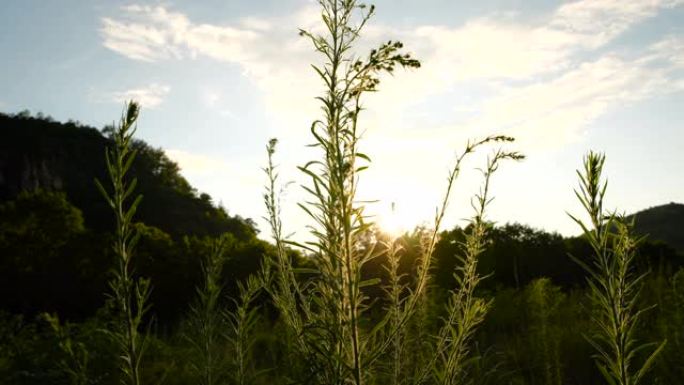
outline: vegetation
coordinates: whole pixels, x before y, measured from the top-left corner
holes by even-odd
[[[638,384],[645,375],[664,346],[665,342],[661,343],[646,359],[643,364],[635,369],[631,368],[636,354],[653,344],[637,344],[635,333],[639,317],[644,310],[637,308],[637,297],[644,275],[634,276],[632,266],[635,255],[637,239],[632,235],[630,224],[615,214],[605,214],[603,206],[607,183],[602,181],[602,172],[605,156],[590,152],[584,160],[584,173],[578,172],[580,179],[580,191],[576,191],[577,196],[589,215],[592,227],[590,228],[577,218],[572,217],[582,228],[585,236],[594,251],[594,260],[592,266],[578,261],[589,274],[590,293],[598,309],[598,314],[593,317],[599,330],[590,341],[598,352],[597,365],[608,383],[621,385]]]
[[[259,240],[253,221],[232,216],[190,186],[163,152],[133,138],[139,107],[134,101],[127,105],[119,125],[99,131],[72,123],[63,124],[26,115],[0,116],[0,255],[0,379],[3,384],[370,384],[545,384],[676,384],[684,375],[681,354],[684,343],[684,259],[672,224],[683,219],[675,203],[626,218],[604,211],[603,156],[591,153],[586,157],[577,195],[588,214],[589,224],[575,218],[584,234],[567,238],[518,224],[496,225],[487,219],[495,173],[504,162],[522,160],[522,154],[507,149],[514,138],[498,135],[470,141],[455,159],[432,224],[397,237],[382,233],[366,216],[355,194],[371,158],[361,151],[363,96],[379,90],[381,77],[401,67],[415,70],[421,64],[393,40],[361,57],[354,50],[375,10],[353,0],[320,0],[324,33],[301,31],[324,60],[313,67],[324,85],[321,118],[314,121],[310,129],[319,157],[299,168],[307,178],[308,199],[298,204],[311,221],[309,241],[296,243],[284,236],[275,138],[268,143],[264,200],[271,241]],[[481,169],[482,186],[471,202],[474,212],[463,228],[441,229],[462,170],[481,151],[491,151]],[[635,234],[645,230],[661,241],[653,243]]]
[[[681,231],[676,231],[684,225],[681,221],[684,216],[684,204],[679,204],[672,202],[667,204],[643,210],[634,214],[627,218],[635,221],[634,231],[638,234],[647,235],[652,241],[661,241],[677,250],[680,254],[684,252],[684,238]]]
[[[221,350],[219,341],[226,335],[223,331],[227,326],[221,312],[221,296],[222,292],[221,273],[225,260],[225,248],[228,241],[226,236],[215,241],[212,252],[208,254],[202,265],[204,276],[203,286],[198,287],[196,303],[191,305],[185,337],[191,348],[191,368],[200,385],[212,385],[221,381],[226,375],[227,358]]]
[[[109,285],[112,292],[111,298],[115,313],[110,334],[119,347],[122,361],[120,367],[130,385],[140,385],[140,365],[145,348],[146,338],[140,332],[143,318],[149,307],[148,301],[151,288],[149,279],[134,277],[131,263],[136,245],[141,235],[133,224],[133,218],[142,199],[141,195],[134,195],[137,180],[128,181],[126,175],[136,157],[136,152],[131,147],[132,139],[136,129],[134,125],[139,113],[139,106],[132,102],[127,105],[119,126],[113,130],[114,146],[106,153],[106,164],[113,192],[109,193],[99,180],[95,179],[95,184],[114,213],[116,220],[115,236],[113,247],[117,262]],[[130,197],[133,201],[128,203]]]

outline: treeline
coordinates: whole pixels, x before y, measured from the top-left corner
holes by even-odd
[[[95,231],[86,227],[80,210],[71,204],[64,192],[37,191],[20,193],[17,198],[0,204],[0,270],[2,318],[0,322],[0,377],[13,384],[66,383],[67,379],[59,364],[65,355],[58,345],[66,336],[56,334],[43,314],[55,314],[63,321],[68,321],[66,334],[73,344],[81,344],[89,354],[88,371],[100,383],[115,383],[118,376],[115,353],[100,330],[107,322],[107,283],[114,265],[110,233]],[[480,285],[477,295],[493,300],[493,305],[476,337],[482,360],[478,362],[482,383],[559,384],[592,384],[598,379],[591,357],[591,347],[582,336],[592,329],[590,305],[586,296],[586,274],[567,255],[590,256],[590,246],[581,238],[567,238],[518,224],[493,227],[488,236],[490,247],[481,255],[480,274],[487,277]],[[192,371],[182,363],[192,351],[181,336],[188,332],[186,320],[202,280],[202,262],[211,254],[215,238],[208,236],[187,235],[176,238],[158,228],[138,222],[137,226],[142,235],[136,254],[135,273],[151,279],[152,289],[150,317],[154,338],[143,365],[150,384],[164,376],[168,384],[192,383]],[[640,250],[636,269],[650,272],[640,299],[645,304],[662,304],[647,313],[639,334],[643,340],[668,338],[669,342],[652,375],[674,382],[683,374],[679,352],[684,342],[677,337],[684,322],[684,257],[665,244],[644,242]],[[221,272],[222,306],[234,306],[228,297],[237,298],[236,283],[257,271],[264,256],[272,257],[274,247],[253,237],[246,241],[226,232],[226,261]],[[442,233],[434,254],[434,274],[426,323],[413,332],[429,337],[447,292],[457,284],[452,273],[458,264],[457,251],[464,239],[465,229],[456,228]],[[264,375],[259,383],[272,383],[293,368],[279,367],[288,361],[283,355],[287,337],[266,298],[259,298],[261,319],[255,335],[255,365],[259,368],[273,368],[278,376]],[[408,280],[413,280],[423,232],[419,229],[400,237],[400,272]],[[384,303],[383,286],[388,283],[387,259],[381,256],[364,267],[365,278],[380,277],[383,282],[365,289],[379,309]],[[420,347],[413,347],[415,364],[420,364]]]
[[[469,369],[469,376],[479,384],[601,384],[601,377],[592,360],[593,350],[585,337],[595,331],[590,301],[580,273],[577,286],[560,286],[551,279],[528,276],[513,287],[498,281],[496,272],[484,282],[477,296],[493,301],[490,310],[474,340],[476,365]],[[69,258],[62,268],[58,259],[49,263],[56,270],[51,274],[47,271],[23,272],[22,277],[32,276],[37,278],[18,285],[9,293],[3,293],[5,310],[0,319],[0,376],[5,384],[66,384],[71,382],[63,367],[73,365],[61,346],[67,343],[86,352],[85,373],[92,383],[115,384],[119,381],[118,357],[103,329],[112,318],[103,300],[107,289],[101,280],[78,278],[82,270],[68,270],[73,259]],[[152,307],[155,318],[147,330],[150,340],[143,363],[144,383],[195,384],[196,376],[190,364],[196,360],[192,346],[184,336],[195,332],[187,321],[195,291],[186,273],[168,261],[144,269],[146,276],[151,277],[153,288]],[[653,271],[644,282],[639,302],[645,306],[659,305],[645,313],[637,334],[639,341],[668,340],[646,383],[677,384],[684,373],[681,357],[684,341],[681,331],[684,326],[684,269],[670,276],[665,269],[661,272]],[[254,384],[288,383],[288,379],[302,375],[305,369],[291,365],[287,354],[289,337],[270,305],[262,297],[257,325],[252,336],[252,370],[259,375]],[[406,347],[406,372],[422,367],[429,352],[429,341],[436,331],[446,297],[447,280],[437,279],[421,320],[412,325],[410,333],[415,335]],[[60,315],[62,321],[67,320],[70,309],[88,306],[87,298],[92,298],[94,314],[71,320],[56,331],[48,319],[37,311],[49,311]],[[33,315],[12,312],[5,307],[12,297],[33,302]],[[233,284],[235,268],[245,268],[231,258],[238,254],[231,254],[223,271],[223,283],[229,286]],[[171,252],[178,256],[189,249],[165,241],[154,253]],[[446,252],[450,242],[443,241],[436,256],[438,264],[449,263]],[[216,345],[223,362],[233,353],[227,340]],[[138,255],[142,265],[153,255],[143,241]],[[198,257],[194,254],[193,265],[195,284],[201,285]],[[366,291],[377,300],[376,306],[383,306],[380,289]],[[38,281],[37,276],[47,281],[42,292],[27,283]],[[401,256],[408,272],[410,268],[410,252]],[[112,266],[104,266],[98,277],[103,280],[108,279],[107,271]],[[409,245],[415,240],[408,236],[404,241]],[[452,230],[443,239],[462,230]],[[233,306],[229,300],[223,306]],[[234,370],[225,364],[224,370]]]
[[[37,190],[21,192],[15,199],[0,204],[0,291],[0,305],[5,311],[31,317],[44,312],[56,312],[65,319],[82,320],[92,316],[103,306],[106,296],[108,275],[114,263],[111,248],[111,233],[86,227],[83,212],[70,203],[65,192]],[[488,237],[490,245],[481,256],[477,271],[487,278],[479,285],[482,290],[522,289],[536,279],[547,278],[565,291],[586,287],[586,274],[569,256],[586,258],[592,250],[582,237],[568,238],[519,224],[508,224],[491,228]],[[172,328],[182,319],[202,278],[201,262],[211,252],[216,236],[189,234],[174,236],[158,228],[139,221],[136,225],[141,235],[134,270],[138,275],[151,278],[154,289],[152,293],[153,313],[159,325]],[[233,295],[237,282],[256,272],[264,258],[272,255],[274,247],[252,235],[246,238],[240,234],[225,232],[227,261],[222,274],[222,283]],[[434,285],[446,291],[457,284],[452,273],[459,262],[456,256],[465,238],[465,229],[455,228],[441,234],[434,253]],[[684,265],[684,257],[664,243],[644,241],[641,245],[636,267],[639,272],[650,272],[659,276],[670,277]],[[404,246],[400,256],[400,274],[414,275],[422,231],[418,229],[400,238]],[[381,256],[364,266],[364,277],[385,277],[386,257]],[[382,297],[378,290],[373,296]]]

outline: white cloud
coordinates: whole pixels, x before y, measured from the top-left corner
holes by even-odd
[[[424,66],[413,85],[425,84],[424,88],[444,88],[460,81],[477,79],[520,80],[568,69],[577,62],[575,54],[604,46],[634,25],[656,15],[660,9],[677,6],[683,1],[647,0],[626,2],[617,0],[584,0],[564,4],[546,18],[535,22],[522,23],[510,18],[502,20],[485,17],[469,20],[463,26],[453,27],[431,25],[423,26],[411,30],[397,31],[385,27],[386,34],[401,38],[409,48],[415,47]]]
[[[671,8],[682,4],[682,0],[645,0],[633,1],[611,0],[583,0],[564,4],[555,12],[554,16],[549,24],[551,28],[579,36],[583,43],[591,47],[597,47],[605,44],[621,34],[635,24],[655,15],[663,8]]]
[[[680,36],[666,38],[650,47],[621,48],[620,54],[614,53],[609,44],[630,28],[665,9],[681,5],[682,1],[649,0],[628,2],[613,0],[587,0],[564,4],[545,18],[525,23],[512,19],[477,18],[457,27],[437,26],[424,26],[408,31],[391,31],[410,47],[418,47],[417,55],[423,64],[420,70],[387,79],[380,93],[371,97],[371,110],[383,111],[384,116],[375,118],[373,124],[392,128],[392,135],[402,135],[396,131],[412,131],[406,122],[406,108],[423,100],[434,100],[448,94],[471,93],[468,97],[470,105],[460,105],[447,112],[453,114],[452,125],[442,123],[432,127],[420,127],[413,136],[425,135],[425,130],[434,130],[455,132],[481,135],[482,131],[505,130],[524,139],[529,143],[561,145],[577,139],[590,123],[612,109],[657,95],[681,90],[684,80],[678,70],[684,60],[684,41]],[[478,117],[465,119],[470,114]],[[387,116],[395,117],[389,122]]]
[[[654,58],[666,62],[666,66],[681,66],[684,59],[682,37],[672,37],[657,44],[640,58],[633,60],[598,51],[633,26],[658,14],[661,10],[682,5],[684,0],[583,0],[563,4],[544,18],[522,23],[511,16],[501,20],[483,16],[455,27],[428,25],[401,30],[381,25],[371,25],[366,31],[371,40],[401,39],[410,48],[414,46],[424,68],[385,81],[382,92],[369,98],[374,108],[402,120],[401,111],[412,103],[459,88],[465,82],[478,82],[496,87],[496,93],[480,106],[468,106],[482,115],[473,124],[488,128],[515,127],[521,134],[539,137],[553,135],[562,140],[571,140],[588,124],[614,105],[627,101],[641,100],[682,83],[671,71],[650,65]],[[123,8],[124,15],[118,19],[102,18],[102,31],[105,46],[132,59],[147,61],[204,57],[235,64],[263,90],[267,104],[279,114],[289,113],[298,122],[315,112],[316,79],[307,64],[317,61],[308,41],[296,36],[296,27],[320,28],[318,8],[308,6],[293,14],[275,18],[246,17],[231,25],[215,25],[193,22],[185,15],[162,7],[132,5]],[[156,87],[156,92],[132,91],[156,105],[167,91]],[[206,103],[216,105],[217,95],[206,95]],[[396,122],[384,122],[391,127]]]
[[[423,64],[422,69],[398,82],[388,94],[394,95],[394,104],[401,98],[408,99],[435,94],[453,87],[462,81],[526,81],[541,76],[548,76],[571,70],[582,63],[578,55],[592,52],[598,48],[603,47],[634,25],[656,15],[660,9],[681,5],[683,1],[651,0],[632,1],[606,0],[583,0],[562,5],[545,19],[524,23],[508,18],[503,20],[484,17],[471,20],[459,27],[435,26],[424,26],[408,31],[392,31],[410,47],[417,47],[417,53]]]
[[[230,213],[252,218],[257,221],[260,229],[265,230],[268,225],[261,218],[263,211],[263,204],[260,194],[254,193],[262,190],[263,180],[261,173],[255,173],[253,168],[244,167],[244,160],[234,161],[219,157],[209,156],[194,152],[178,149],[169,149],[164,152],[170,159],[178,164],[182,174],[192,185],[197,187],[203,192],[210,194],[215,202],[224,204]],[[262,233],[266,236],[267,232]]]
[[[574,140],[582,133],[582,129],[610,109],[657,95],[683,90],[681,82],[672,82],[669,75],[676,67],[676,63],[672,62],[667,66],[654,67],[650,65],[654,59],[646,60],[642,58],[630,61],[613,55],[605,55],[592,62],[586,62],[554,79],[547,81],[541,81],[522,87],[511,87],[500,95],[487,101],[481,112],[482,117],[470,123],[475,127],[482,127],[511,133],[528,143],[547,146],[558,145]]]
[[[227,164],[221,160],[206,156],[177,149],[168,149],[164,152],[170,159],[177,163],[183,173],[190,175],[204,174],[223,171],[228,168]]]
[[[107,99],[113,101],[121,103],[132,100],[137,102],[144,108],[155,108],[159,106],[170,91],[170,86],[153,83],[143,87],[130,89],[122,91],[118,91],[108,94]]]
[[[261,89],[266,90],[266,102],[278,111],[301,110],[301,106],[309,106],[310,110],[315,109],[312,95],[316,85],[313,75],[304,70],[315,56],[306,40],[298,36],[298,27],[313,27],[319,19],[318,10],[312,7],[306,7],[292,15],[285,16],[281,19],[268,19],[253,17],[243,18],[233,25],[215,25],[191,22],[183,13],[170,11],[163,7],[133,5],[123,8],[124,15],[117,19],[103,17],[101,31],[104,46],[131,59],[152,62],[161,60],[206,57],[216,60],[240,65],[244,75],[253,80]]]
[[[671,63],[673,67],[680,69],[684,68],[684,36],[668,36],[650,47],[649,51],[652,55],[647,56],[647,60],[656,60],[660,59]]]
[[[260,187],[263,183],[263,179],[261,173],[254,173],[252,169],[248,169],[233,161],[220,157],[208,156],[200,153],[177,149],[166,149],[164,151],[167,156],[178,165],[184,175],[190,178],[209,178],[212,180],[222,180],[229,184],[238,181],[233,188],[240,185],[242,189],[247,190],[256,184]]]
[[[121,21],[110,18],[103,18],[101,32],[104,39],[104,46],[132,59],[152,62],[157,60],[182,57],[181,49],[177,46],[183,41],[184,31],[188,26],[189,22],[186,16],[179,13],[169,12],[164,7],[153,7],[134,5],[122,7],[127,16],[125,21]]]

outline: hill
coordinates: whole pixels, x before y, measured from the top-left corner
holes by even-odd
[[[43,190],[65,192],[69,201],[83,212],[86,227],[98,230],[112,229],[112,215],[94,185],[94,179],[107,180],[104,158],[105,148],[112,144],[111,140],[96,129],[71,122],[60,123],[44,118],[36,118],[23,114],[13,116],[0,114],[0,202],[13,199],[22,191]],[[208,194],[200,194],[180,175],[178,166],[161,151],[138,139],[134,144],[139,153],[130,174],[138,179],[138,192],[143,195],[143,202],[137,215],[138,219],[148,225],[154,226],[174,236],[187,235],[217,235],[224,232],[231,232],[241,239],[250,238],[257,233],[252,221],[229,215],[222,208],[214,206]]]
[[[111,232],[114,227],[114,216],[93,182],[97,178],[108,187],[105,163],[105,149],[113,144],[104,131],[71,122],[63,123],[22,114],[13,116],[0,114],[0,310],[31,315],[45,311],[55,311],[67,318],[89,317],[102,307],[108,291],[107,282],[113,263],[111,248]],[[134,272],[152,279],[153,312],[161,324],[172,324],[185,313],[199,283],[202,260],[213,247],[213,238],[222,235],[229,238],[223,279],[228,290],[234,290],[235,282],[253,272],[270,246],[256,237],[257,230],[251,220],[229,215],[222,207],[214,205],[209,195],[199,193],[180,175],[178,166],[165,156],[164,152],[138,140],[133,144],[138,153],[129,173],[138,180],[136,192],[144,196],[135,218],[142,234],[134,260]]]
[[[684,254],[684,204],[671,202],[671,203],[653,207],[640,211],[630,216],[635,219],[635,229],[639,234],[646,235],[650,241],[662,241],[677,250],[680,254]]]

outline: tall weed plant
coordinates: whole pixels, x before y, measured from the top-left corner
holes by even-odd
[[[116,266],[109,284],[111,291],[111,299],[116,315],[109,334],[119,346],[121,362],[120,366],[125,378],[125,383],[132,385],[141,385],[141,364],[147,338],[140,330],[145,314],[149,310],[150,280],[143,278],[136,278],[133,273],[132,261],[136,244],[141,237],[132,219],[143,196],[135,194],[137,179],[128,180],[127,175],[136,156],[136,150],[132,148],[134,134],[136,130],[135,124],[139,113],[139,104],[129,101],[118,125],[114,128],[112,134],[113,146],[106,151],[106,164],[109,177],[110,190],[106,188],[99,180],[94,181],[97,187],[114,213],[116,224],[113,248],[116,259]]]
[[[607,188],[607,184],[602,175],[605,159],[603,154],[590,152],[585,156],[583,171],[577,171],[579,178],[579,189],[574,192],[588,215],[590,223],[586,224],[575,216],[570,216],[581,228],[594,253],[592,261],[588,263],[576,257],[576,261],[589,273],[588,281],[595,306],[594,322],[598,331],[588,339],[596,351],[596,364],[608,384],[613,385],[639,385],[665,345],[665,341],[658,343],[639,343],[635,335],[640,317],[646,309],[638,308],[638,297],[645,274],[635,276],[632,266],[640,239],[633,235],[632,222],[614,213],[605,212],[604,199]],[[637,364],[636,360],[641,352],[652,349],[643,362]]]
[[[203,285],[196,288],[197,293],[195,302],[190,309],[188,329],[184,336],[191,346],[190,353],[190,360],[191,370],[196,377],[198,385],[213,385],[226,383],[228,361],[225,349],[227,344],[225,338],[227,326],[223,313],[221,301],[222,293],[221,274],[225,261],[226,237],[222,237],[214,241],[212,249],[206,256],[202,264],[203,280]]]
[[[273,159],[276,141],[272,140],[267,147],[268,165],[265,170],[268,182],[264,198],[277,251],[275,281],[270,293],[294,342],[294,354],[305,362],[309,372],[302,374],[301,382],[321,384],[356,384],[373,383],[383,368],[389,368],[391,381],[398,384],[402,366],[401,347],[407,325],[424,303],[430,275],[431,259],[453,187],[466,157],[485,144],[513,141],[511,137],[495,136],[468,143],[449,175],[445,197],[436,214],[434,228],[424,235],[415,284],[406,289],[395,275],[388,288],[389,306],[383,318],[366,328],[361,322],[371,304],[361,288],[379,284],[379,278],[362,279],[362,267],[381,253],[376,242],[369,242],[372,224],[364,214],[364,206],[356,198],[360,172],[369,166],[370,158],[360,151],[359,115],[362,110],[362,95],[377,90],[381,73],[391,73],[398,67],[416,68],[421,65],[410,54],[402,52],[403,44],[389,40],[363,58],[351,53],[363,29],[375,10],[353,0],[320,0],[325,35],[302,30],[301,35],[307,37],[325,60],[325,64],[312,66],[325,86],[325,94],[317,98],[322,103],[323,117],[310,125],[315,147],[320,150],[320,157],[299,168],[311,181],[304,188],[309,194],[309,199],[298,204],[314,223],[308,228],[314,240],[304,243],[290,243],[283,238],[278,193],[278,178]],[[483,171],[484,181],[482,189],[473,202],[475,212],[463,250],[462,265],[455,273],[460,285],[453,293],[446,310],[448,315],[439,333],[428,365],[409,381],[416,384],[439,382],[446,384],[462,383],[464,375],[463,367],[470,352],[468,344],[478,324],[483,320],[488,304],[473,295],[480,278],[476,272],[477,260],[486,245],[485,234],[490,225],[485,218],[485,209],[491,200],[489,193],[490,177],[498,168],[501,161],[522,159],[519,153],[499,150],[493,153]],[[299,247],[307,252],[315,267],[305,280],[289,259],[286,248],[288,244]],[[396,264],[390,262],[390,275],[395,274]],[[381,364],[389,353],[391,364]],[[393,259],[397,255],[390,247],[389,256]]]

